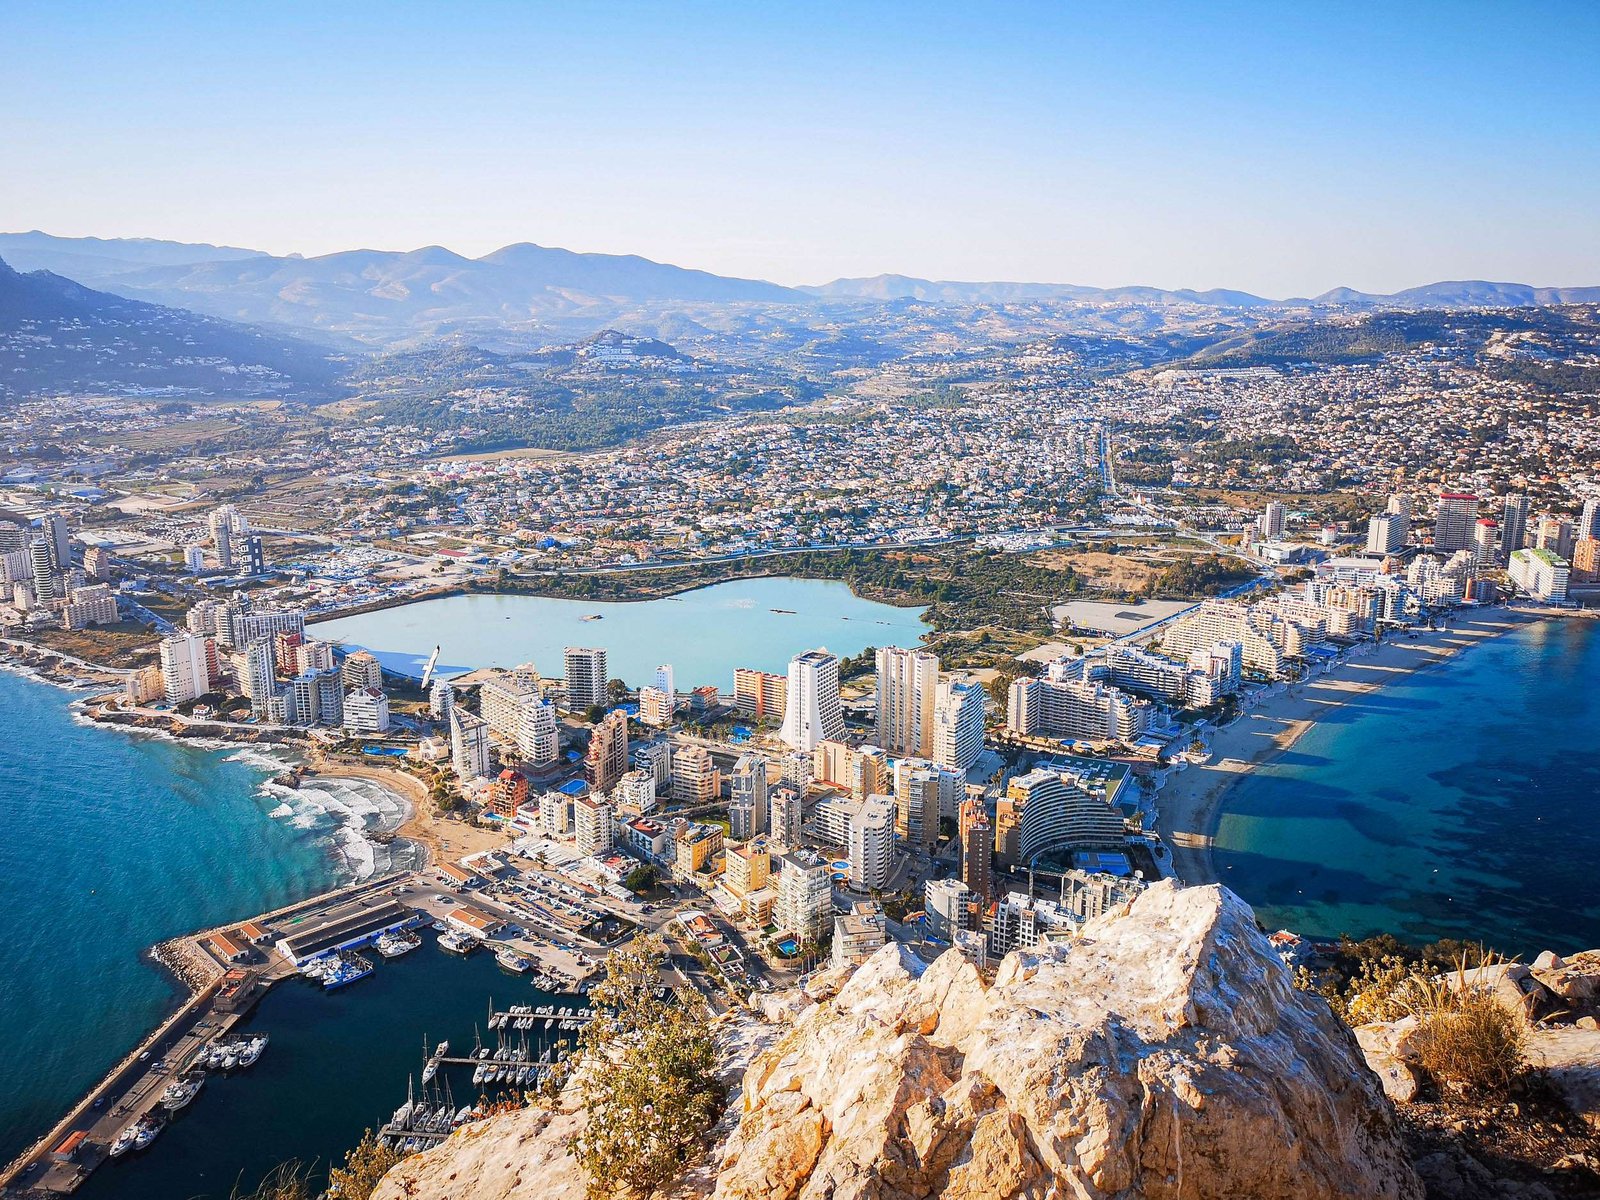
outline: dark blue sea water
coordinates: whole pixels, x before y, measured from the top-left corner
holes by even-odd
[[[1568,952],[1600,944],[1600,621],[1555,619],[1524,626],[1355,700],[1309,730],[1284,757],[1248,776],[1227,795],[1214,850],[1222,880],[1253,904],[1262,921],[1317,936],[1390,932],[1414,942],[1449,936],[1482,940],[1504,952],[1530,956],[1545,948]]]
[[[324,1179],[326,1168],[406,1100],[408,1077],[420,1077],[424,1041],[450,1040],[452,1053],[472,1050],[475,1026],[489,1043],[487,1004],[577,1004],[534,990],[525,976],[508,976],[485,951],[465,959],[439,951],[429,931],[421,948],[395,961],[372,956],[379,966],[371,977],[332,993],[296,978],[269,991],[243,1029],[266,1031],[272,1040],[261,1060],[247,1072],[210,1076],[200,1095],[171,1122],[147,1152],[108,1163],[76,1194],[86,1200],[226,1200],[237,1184],[246,1193],[280,1162],[299,1161]],[[467,1068],[447,1071],[456,1106],[472,1105],[477,1096]]]
[[[205,748],[86,725],[73,719],[69,693],[0,671],[0,971],[0,1063],[6,1064],[6,1085],[0,1088],[0,1161],[7,1161],[43,1131],[170,1009],[178,995],[176,985],[143,954],[152,944],[178,934],[270,909],[388,866],[389,853],[358,836],[361,825],[393,826],[404,814],[395,799],[368,784],[327,781],[296,794],[265,783],[289,761],[285,757],[236,747]]]

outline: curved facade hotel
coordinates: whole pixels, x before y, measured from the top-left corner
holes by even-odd
[[[1126,832],[1122,816],[1112,804],[1068,783],[1059,773],[1041,768],[1011,780],[1006,795],[997,804],[995,841],[997,858],[1006,866],[1023,866],[1042,850],[1060,848],[1118,848],[1125,842]]]
[[[821,741],[843,739],[845,729],[839,694],[839,665],[837,657],[824,650],[812,650],[796,656],[789,665],[785,713],[780,732],[781,739],[795,749],[810,753]]]

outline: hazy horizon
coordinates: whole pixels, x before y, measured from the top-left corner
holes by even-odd
[[[1104,10],[1050,5],[780,10],[707,3],[679,11],[629,4],[574,11],[491,4],[456,11],[421,5],[180,9],[134,4],[16,7],[5,20],[14,55],[0,88],[9,120],[0,129],[0,226],[67,236],[148,237],[316,256],[356,248],[414,249],[437,243],[472,258],[517,241],[614,254],[791,285],[892,273],[936,280],[1237,289],[1275,298],[1314,296],[1337,286],[1384,294],[1441,280],[1480,279],[1562,287],[1600,284],[1600,138],[1587,117],[1600,106],[1600,10],[1577,4],[1537,4],[1514,15],[1488,5],[1292,11],[1268,4]]]

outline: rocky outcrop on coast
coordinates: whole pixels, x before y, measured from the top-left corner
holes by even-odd
[[[1367,1062],[1394,1101],[1417,1170],[1424,1181],[1429,1200],[1540,1200],[1600,1196],[1600,950],[1564,957],[1545,951],[1530,963],[1504,962],[1441,976],[1450,987],[1479,989],[1492,995],[1520,1024],[1527,1067],[1504,1087],[1487,1094],[1469,1093],[1443,1085],[1424,1068],[1417,1017],[1360,1025],[1354,1031]]]
[[[1405,1156],[1390,1105],[1351,1033],[1319,998],[1297,990],[1244,903],[1221,887],[1190,888],[1163,882],[1124,909],[1093,921],[1069,944],[1009,955],[989,981],[953,951],[928,966],[896,943],[885,947],[831,993],[783,994],[723,1030],[725,1066],[739,1078],[714,1147],[673,1194],[728,1200],[1005,1200],[1052,1197],[1111,1200],[1243,1197],[1278,1200],[1366,1197],[1420,1200],[1423,1191]],[[525,1110],[469,1126],[439,1148],[400,1164],[373,1195],[379,1200],[509,1200],[584,1195],[584,1180],[563,1145],[583,1118],[569,1095],[552,1110]]]

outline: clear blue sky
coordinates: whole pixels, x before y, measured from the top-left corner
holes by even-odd
[[[625,253],[790,283],[891,271],[939,278],[1240,287],[1281,297],[1345,285],[1385,291],[1447,277],[1600,285],[1600,3],[1076,3],[1022,4],[600,3],[51,3],[9,0],[0,9],[0,229],[208,241],[311,254],[361,246],[401,249],[436,243],[476,256],[513,240]]]

